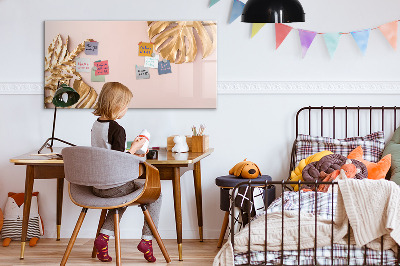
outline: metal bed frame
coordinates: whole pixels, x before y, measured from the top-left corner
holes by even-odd
[[[311,135],[312,128],[311,123],[311,114],[313,110],[319,111],[320,119],[320,136],[324,136],[324,110],[331,110],[332,120],[333,138],[336,138],[336,112],[344,112],[344,121],[340,121],[344,123],[345,137],[348,137],[349,113],[356,112],[357,118],[357,136],[360,136],[360,113],[365,111],[369,112],[369,130],[372,134],[373,116],[376,112],[381,112],[381,130],[385,131],[385,114],[388,111],[393,112],[393,130],[396,130],[397,120],[397,112],[400,108],[396,107],[371,107],[373,106],[365,107],[347,107],[338,107],[334,106],[330,107],[302,107],[296,114],[296,139],[299,134],[299,126],[300,114],[304,111],[308,111],[308,134]],[[314,191],[317,192],[318,186],[326,184],[332,185],[332,191],[338,183],[336,181],[328,182],[323,182],[317,181],[313,182],[295,181],[253,181],[251,180],[243,182],[235,186],[231,195],[235,195],[236,190],[240,187],[247,186],[263,188],[265,192],[266,198],[268,198],[268,187],[272,185],[281,186],[282,194],[287,190],[291,190],[288,185],[297,184],[300,188],[300,184],[315,185]],[[265,238],[264,261],[258,265],[272,265],[267,263],[267,234],[268,230],[267,207],[267,201],[264,201],[265,213]],[[235,215],[234,200],[232,196],[231,205],[231,224],[230,241],[234,249],[234,219]],[[333,214],[334,208],[334,193],[332,193],[332,217],[331,226],[332,230],[331,245],[331,260],[333,265],[334,261],[333,238],[333,230],[334,218]],[[283,262],[284,258],[283,254],[284,248],[284,218],[282,215],[282,224],[280,258],[280,265],[284,265]],[[315,231],[313,264],[306,265],[318,265],[316,252],[317,246],[317,215],[315,215]],[[251,265],[251,251],[250,247],[251,239],[251,220],[250,218],[248,223],[249,231],[249,241],[247,247],[247,265]],[[296,156],[295,152],[296,140],[293,145],[291,156],[289,177],[291,171],[296,168],[295,161]],[[350,226],[349,224],[347,238],[347,265],[350,265]],[[300,256],[301,252],[300,245],[301,239],[299,230],[298,236],[297,265],[305,265],[300,263]],[[381,248],[380,265],[384,265],[383,256],[383,235],[381,238]],[[398,251],[395,265],[400,265],[400,246],[397,245]],[[367,261],[366,246],[363,246],[364,252],[364,261],[363,265],[367,265]],[[315,213],[317,213],[317,201],[318,203],[317,193],[315,193]],[[300,203],[298,212],[299,216],[298,225],[300,228]],[[284,197],[282,197],[282,212],[284,212]],[[253,191],[250,188],[250,198],[252,198]],[[299,189],[299,202],[301,202],[301,193]]]

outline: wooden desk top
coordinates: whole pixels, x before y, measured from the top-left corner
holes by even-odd
[[[208,151],[201,153],[202,152],[195,153],[191,152],[185,153],[177,153],[167,152],[166,148],[162,148],[159,150],[158,159],[156,160],[146,160],[149,164],[156,165],[171,165],[192,164],[197,162],[211,154],[215,150],[211,147]],[[36,150],[30,152],[10,159],[10,162],[17,165],[38,164],[48,164],[52,165],[63,164],[63,159],[55,155],[38,155]],[[53,147],[53,153],[61,153],[62,148],[58,147]],[[48,149],[43,149],[42,154],[48,154],[52,152]]]

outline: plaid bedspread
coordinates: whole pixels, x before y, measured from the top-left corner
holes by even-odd
[[[350,244],[350,260],[348,264],[348,252],[347,245],[342,245],[334,244],[333,249],[333,261],[332,263],[331,246],[321,248],[317,248],[316,252],[317,258],[316,257],[317,265],[324,265],[328,266],[332,265],[396,265],[396,261],[394,252],[390,250],[383,251],[383,264],[381,264],[381,252],[369,249],[361,248]],[[300,250],[300,265],[314,265],[314,249]],[[283,258],[283,265],[298,265],[298,256],[297,251],[284,251]],[[250,265],[264,265],[265,252],[250,252]],[[267,252],[267,261],[266,265],[281,265],[281,251],[276,252]],[[243,253],[241,254],[235,254],[235,265],[248,265],[248,253]],[[364,254],[366,251],[366,256],[364,260]]]
[[[317,197],[315,197],[315,192],[294,192],[290,191],[284,193],[283,197],[277,198],[269,207],[266,214],[275,212],[282,211],[282,202],[284,210],[297,210],[300,208],[300,212],[306,212],[315,214],[327,219],[332,219],[332,207],[335,215],[336,201],[336,194],[317,192]],[[348,251],[348,245],[333,244],[333,263],[332,260],[332,247],[328,246],[316,249],[316,255],[317,265],[377,265],[381,265],[381,252],[362,247],[358,247],[354,245],[350,245],[350,257]],[[286,249],[283,253],[283,265],[298,265],[298,259],[300,259],[300,265],[314,265],[314,249],[305,249],[300,251],[299,257],[297,250],[287,251]],[[267,253],[263,252],[250,252],[250,265],[256,265],[260,264],[265,265],[265,254],[267,257],[266,265],[281,265],[281,251],[267,251]],[[383,265],[395,265],[396,259],[394,252],[391,250],[385,250],[383,253]],[[248,253],[242,253],[240,254],[235,254],[235,265],[248,265]],[[257,215],[254,219],[266,213]],[[348,264],[348,256],[350,260]]]

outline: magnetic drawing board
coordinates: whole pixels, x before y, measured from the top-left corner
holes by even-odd
[[[202,43],[195,31],[196,42],[198,47],[195,61],[191,63],[175,64],[164,59],[154,48],[150,54],[148,44],[140,47],[140,43],[151,43],[147,32],[148,28],[147,21],[45,21],[45,56],[48,52],[49,46],[59,33],[64,45],[68,39],[67,47],[70,54],[83,42],[82,51],[77,54],[73,61],[85,62],[89,60],[90,70],[82,71],[81,67],[78,72],[84,82],[78,82],[74,85],[80,84],[83,92],[80,97],[86,97],[74,108],[92,108],[95,103],[93,99],[99,94],[104,83],[111,81],[118,81],[125,85],[132,91],[133,95],[129,108],[216,108],[217,86],[217,53],[216,49],[207,57],[202,60]],[[145,63],[151,67],[147,68],[150,78],[138,78],[138,69],[144,69]],[[69,81],[69,86],[73,86],[76,78],[73,74]],[[48,87],[45,91],[45,100],[51,94]],[[45,71],[45,84],[51,73]],[[150,56],[159,56],[157,65],[157,59],[146,58]],[[54,107],[50,104],[44,105],[48,108]],[[92,40],[85,43],[88,39]]]

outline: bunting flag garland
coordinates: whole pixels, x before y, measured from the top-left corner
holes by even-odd
[[[252,23],[252,31],[251,38],[253,38],[266,23]]]
[[[324,40],[331,58],[333,58],[333,56],[337,48],[341,34],[342,33],[325,33],[327,34],[323,34]]]
[[[241,16],[243,9],[245,4],[242,2],[238,0],[233,0],[232,10],[231,11],[231,15],[229,21],[229,23],[231,23],[235,20],[240,16]]]
[[[209,7],[213,6],[215,4],[221,0],[210,0]]]
[[[318,32],[309,31],[300,29],[298,30],[299,32],[300,40],[302,48],[302,58],[304,58],[315,37],[317,33]]]
[[[276,41],[276,49],[278,49],[278,48],[290,32],[292,29],[293,28],[284,24],[279,23],[275,23]]]
[[[370,32],[370,29],[366,29],[364,30],[351,32],[351,33],[359,48],[363,55],[365,55],[366,49],[367,49]]]
[[[398,21],[394,21],[385,24],[378,27],[379,29],[383,34],[395,51],[397,48],[397,39],[398,25]]]
[[[308,50],[316,36],[318,34],[323,36],[328,52],[332,59],[338,47],[341,35],[351,34],[362,54],[365,55],[368,45],[370,33],[373,30],[380,30],[395,51],[397,48],[398,20],[397,20],[379,26],[358,31],[327,33],[317,32],[296,28],[280,23],[275,23],[276,45],[277,50],[292,30],[298,30],[302,49],[302,57],[304,58]],[[238,18],[243,11],[245,4],[240,0],[229,0],[233,2],[230,16],[228,22],[230,24]],[[252,28],[251,39],[255,36],[266,23],[252,23]],[[221,0],[209,0],[209,7],[211,7]]]

